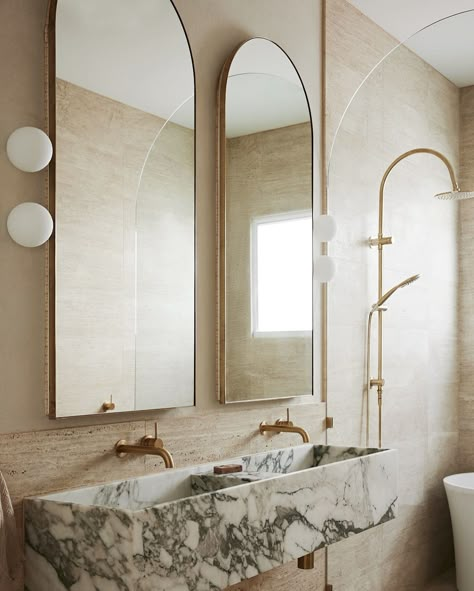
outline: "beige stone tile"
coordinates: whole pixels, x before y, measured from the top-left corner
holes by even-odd
[[[325,550],[323,549],[315,553],[315,564],[314,569],[308,570],[302,570],[297,568],[297,562],[294,561],[248,581],[249,585],[249,591],[286,591],[290,586],[295,588],[319,591],[324,591],[325,587]]]
[[[120,439],[132,439],[143,434],[145,425],[144,421],[92,427],[85,427],[0,435],[0,466],[15,502],[19,503],[23,497],[28,496],[141,475],[145,474],[145,463],[141,457],[122,459],[116,458],[113,445]]]
[[[453,433],[458,431],[458,393],[459,387],[457,383],[447,383],[441,382],[435,379],[430,379],[426,392],[427,405],[428,411],[428,430],[430,434],[445,432]]]
[[[382,572],[380,566],[382,562],[382,550],[383,528],[377,527],[342,541],[328,548],[328,582],[333,585],[335,590],[364,591],[370,591],[374,589],[382,589]]]
[[[466,389],[463,385],[462,388],[459,400],[459,426],[462,431],[474,431],[474,396],[468,394],[466,397],[465,393]],[[468,389],[470,386],[468,384]]]
[[[393,386],[388,380],[383,399],[383,417],[384,445],[392,445],[396,447],[400,445],[409,447],[420,443],[422,437],[426,436],[428,432],[427,399],[428,395],[426,382],[417,382],[404,386]],[[377,413],[376,390],[371,390],[373,413]]]
[[[423,591],[456,591],[455,574],[454,570],[450,570],[446,573],[427,584]]]
[[[459,467],[458,465],[459,457],[458,449],[459,437],[457,432],[452,433],[443,433],[430,435],[426,442],[425,492],[428,499],[433,498],[440,500],[447,506],[443,482],[444,477],[457,472]]]
[[[470,472],[474,471],[474,431],[470,430],[465,430],[461,429],[459,436],[459,446],[460,450],[459,467],[459,472]]]

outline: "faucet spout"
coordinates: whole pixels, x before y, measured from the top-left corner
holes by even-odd
[[[173,468],[175,467],[173,458],[170,452],[166,448],[159,446],[160,447],[155,447],[145,444],[129,444],[123,440],[117,442],[115,448],[116,454],[122,457],[126,454],[142,454],[160,456],[163,460],[166,468]]]

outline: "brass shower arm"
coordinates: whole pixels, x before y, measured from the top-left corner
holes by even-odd
[[[459,191],[459,187],[456,178],[453,166],[446,156],[435,150],[428,148],[416,148],[408,151],[402,154],[393,161],[387,169],[382,178],[379,191],[379,238],[383,237],[383,222],[384,190],[387,179],[394,167],[403,160],[413,155],[423,153],[432,155],[440,159],[444,163],[448,170],[453,188],[453,191]]]

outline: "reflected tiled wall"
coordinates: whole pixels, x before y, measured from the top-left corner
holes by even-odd
[[[276,398],[289,391],[296,395],[311,392],[312,384],[312,339],[308,336],[254,338],[252,334],[251,303],[251,223],[258,217],[295,211],[311,210],[311,124],[305,123],[227,139],[226,240],[227,282],[226,312],[227,324],[226,337],[227,347],[226,396],[229,401]]]
[[[102,402],[111,394],[119,411],[149,408],[159,399],[164,407],[193,405],[194,301],[194,131],[172,123],[155,116],[59,79],[56,84],[56,324],[56,416],[99,413]],[[157,299],[162,302],[172,301],[179,313],[170,314],[169,305],[156,306]],[[169,170],[174,167],[180,175],[170,175]],[[175,221],[176,217],[180,220],[179,232]],[[152,143],[159,131],[159,142]],[[153,258],[154,265],[144,264]]]

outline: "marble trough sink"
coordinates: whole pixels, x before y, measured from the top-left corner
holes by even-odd
[[[383,523],[395,517],[397,501],[397,451],[306,444],[298,446],[182,469],[175,469],[140,478],[73,490],[25,500],[26,560],[26,587],[30,591],[215,591],[269,570],[318,549]],[[218,476],[213,475],[213,466],[224,463],[240,463],[244,469],[242,473]]]

